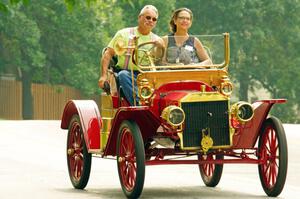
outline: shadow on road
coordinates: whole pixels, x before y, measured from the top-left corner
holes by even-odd
[[[187,186],[183,187],[174,187],[170,188],[162,187],[148,187],[150,188],[145,187],[142,194],[141,198],[200,198],[232,198],[255,199],[263,199],[269,198],[265,195],[261,195],[261,196],[253,194],[244,193],[233,191],[227,191],[220,188],[211,188],[202,186],[196,187],[198,186]],[[92,198],[96,197],[97,198],[113,198],[117,199],[126,198],[122,192],[121,188],[89,188],[85,190],[65,189],[57,189],[57,191],[67,193],[74,195],[74,193],[78,194],[78,197]],[[278,196],[277,199],[281,199]]]

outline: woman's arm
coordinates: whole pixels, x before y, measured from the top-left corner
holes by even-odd
[[[206,51],[201,42],[198,38],[195,37],[194,41],[194,45],[197,51],[197,54],[200,60],[201,65],[211,65],[212,63],[212,62]]]

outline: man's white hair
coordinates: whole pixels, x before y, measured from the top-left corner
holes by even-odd
[[[141,10],[139,16],[143,15],[147,9],[148,11],[149,9],[154,11],[157,15],[158,17],[158,11],[156,7],[152,5],[145,5]]]

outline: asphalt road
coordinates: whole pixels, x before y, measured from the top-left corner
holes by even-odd
[[[124,198],[120,185],[115,160],[110,160],[98,158],[93,158],[91,174],[89,182],[85,190],[74,190],[68,177],[65,149],[67,132],[60,129],[60,121],[7,121],[1,120],[0,125],[0,199],[21,199],[25,198],[38,199],[77,199],[82,198],[86,199],[95,198],[99,199],[106,198]],[[151,166],[146,167],[146,175],[144,189],[141,198],[237,198],[247,198],[252,199],[263,198],[267,198],[261,187],[257,169],[257,165],[231,165],[224,165],[223,175],[219,184],[216,188],[211,188],[205,187],[201,179],[197,166],[193,165]],[[284,125],[287,135],[289,155],[289,164],[287,180],[283,191],[278,198],[299,198],[300,194],[300,163],[299,156],[300,152],[299,148],[300,138],[300,125]]]

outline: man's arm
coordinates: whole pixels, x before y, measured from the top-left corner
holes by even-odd
[[[101,64],[100,62],[102,69],[101,67],[102,71],[101,69],[101,74],[100,78],[98,82],[99,87],[102,88],[104,87],[104,82],[107,81],[107,76],[108,68],[110,61],[115,54],[115,53],[114,49],[108,47],[103,54],[101,60]]]

